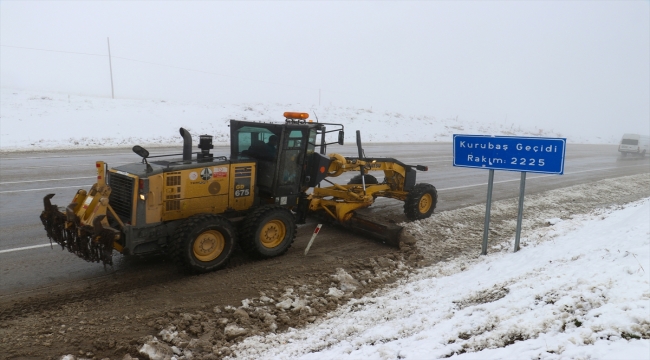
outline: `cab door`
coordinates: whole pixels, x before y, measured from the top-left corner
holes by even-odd
[[[309,132],[308,128],[295,129],[287,128],[281,143],[281,148],[278,154],[278,166],[275,196],[280,198],[285,197],[293,198],[298,196],[300,193],[301,180],[303,176],[304,167],[306,156],[306,150],[308,142]]]

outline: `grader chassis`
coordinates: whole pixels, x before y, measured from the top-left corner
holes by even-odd
[[[327,145],[343,144],[343,124],[307,122],[308,114],[287,112],[285,123],[271,123],[230,120],[231,138],[230,157],[212,155],[212,135],[201,135],[197,153],[192,153],[192,137],[186,129],[179,129],[184,141],[182,154],[150,156],[148,151],[137,145],[132,150],[142,157],[142,161],[109,169],[104,161],[97,161],[97,181],[89,191],[78,190],[70,204],[61,209],[51,203],[52,193],[45,196],[41,219],[49,239],[88,261],[112,265],[112,255],[114,250],[126,255],[136,255],[162,251],[168,252],[181,270],[198,273],[219,269],[226,264],[237,244],[247,253],[257,258],[268,258],[285,254],[296,237],[296,224],[305,223],[307,216],[318,215],[351,230],[395,246],[399,244],[402,227],[392,224],[382,224],[357,214],[355,210],[370,207],[378,196],[404,201],[404,212],[409,221],[430,217],[437,204],[437,190],[430,184],[416,182],[416,170],[427,171],[427,166],[405,164],[395,159],[366,157],[357,131],[358,157],[348,157],[335,153],[326,155]],[[333,183],[328,179],[349,171],[360,173],[344,185]],[[265,144],[273,136],[280,140],[274,152]],[[384,171],[384,180],[380,183],[369,171]],[[327,143],[328,133],[338,133],[338,141]],[[329,125],[336,130],[326,130]]]

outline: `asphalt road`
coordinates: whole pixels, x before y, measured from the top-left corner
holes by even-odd
[[[42,198],[49,193],[56,194],[52,202],[61,206],[68,204],[78,188],[90,189],[95,177],[95,160],[104,160],[111,166],[140,161],[139,157],[127,149],[108,149],[104,150],[43,151],[0,154],[0,299],[12,295],[41,291],[70,284],[81,285],[117,274],[141,277],[145,279],[169,276],[171,264],[160,260],[132,259],[114,255],[114,267],[105,269],[101,265],[86,262],[55,245],[51,248],[39,218],[43,207]],[[408,164],[428,165],[430,171],[418,173],[418,182],[432,183],[439,191],[438,212],[486,202],[488,170],[452,167],[452,147],[450,143],[429,144],[388,144],[364,145],[366,156],[391,157]],[[650,172],[650,158],[620,158],[615,145],[569,145],[566,150],[565,175],[527,174],[526,194],[534,194],[557,188],[623,176]],[[493,200],[519,197],[520,172],[495,171]],[[371,208],[373,212],[402,221],[401,209],[402,203],[390,200],[380,200]],[[343,147],[331,146],[328,151],[356,157],[356,147],[347,145]],[[157,148],[150,151],[152,155],[181,152],[179,148]],[[302,229],[296,242],[308,240],[312,232]],[[345,174],[333,180],[344,184],[353,174]],[[214,148],[214,155],[227,155],[228,148]],[[342,236],[342,232],[334,231],[328,236]],[[309,222],[305,227],[314,227]]]

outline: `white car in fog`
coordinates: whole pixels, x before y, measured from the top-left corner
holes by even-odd
[[[650,151],[650,137],[637,134],[624,134],[619,145],[618,151],[623,155],[621,156],[626,156],[628,153],[643,156]]]

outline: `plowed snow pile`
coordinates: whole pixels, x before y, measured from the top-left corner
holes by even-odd
[[[380,290],[369,296],[352,300],[325,319],[299,330],[291,329],[284,333],[250,337],[234,347],[233,358],[280,359],[292,358],[311,359],[426,359],[448,357],[467,359],[525,358],[530,359],[588,358],[611,359],[649,359],[650,353],[650,199],[645,199],[622,208],[601,210],[563,220],[559,218],[546,219],[548,227],[539,229],[524,239],[525,247],[519,252],[501,251],[473,259],[462,258],[425,268],[390,290]]]

